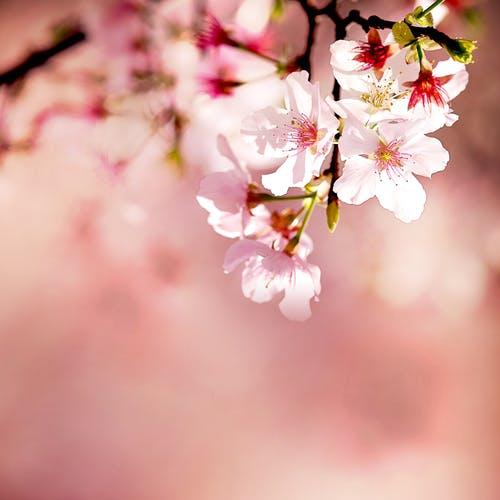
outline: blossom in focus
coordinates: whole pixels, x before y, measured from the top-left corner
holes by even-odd
[[[392,69],[388,68],[383,71],[382,77],[378,78],[373,71],[358,77],[356,88],[346,91],[346,97],[337,102],[334,106],[337,112],[342,116],[354,115],[359,121],[365,123],[369,121],[373,123],[386,119],[401,117],[409,118],[407,105],[410,92],[406,89],[401,89],[398,82],[398,79],[393,77]]]
[[[208,222],[216,232],[226,237],[235,238],[254,233],[267,228],[270,218],[268,210],[262,205],[252,206],[249,187],[251,180],[250,174],[239,162],[230,148],[227,139],[223,136],[219,136],[218,141],[219,152],[233,163],[234,168],[228,171],[211,173],[202,179],[197,197],[198,203],[209,212]]]
[[[331,57],[330,61],[335,78],[344,89],[356,88],[356,81],[360,74],[365,74],[370,71],[381,72],[386,66],[388,59],[398,51],[398,45],[393,43],[384,44],[381,39],[378,31],[372,28],[368,34],[366,42],[347,40],[338,40],[331,44],[330,49]]]
[[[290,74],[285,81],[285,108],[268,107],[251,115],[244,120],[241,132],[245,140],[255,144],[259,153],[272,157],[286,157],[286,159],[276,171],[262,177],[262,184],[276,195],[284,195],[290,187],[304,187],[315,175],[319,175],[323,162],[332,148],[333,140],[338,128],[338,121],[329,105],[321,97],[318,83],[310,84],[306,70]]]
[[[267,244],[262,241],[253,239],[243,239],[236,242],[229,248],[225,256],[224,269],[226,273],[234,271],[240,264],[244,263],[244,268],[242,274],[242,291],[245,296],[258,303],[268,302],[276,295],[284,291],[284,296],[279,305],[281,312],[289,319],[299,321],[307,320],[311,316],[310,302],[311,298],[317,298],[321,290],[320,279],[320,270],[318,266],[307,263],[305,259],[312,249],[312,244],[302,235],[301,243],[297,248],[297,252],[291,254],[281,251],[274,245]]]
[[[423,210],[426,198],[425,191],[413,174],[421,175],[429,177],[434,173],[444,169],[449,159],[449,155],[438,140],[424,135],[428,131],[426,121],[403,121],[381,122],[376,130],[366,128],[360,123],[351,122],[347,125],[339,142],[339,147],[342,157],[346,159],[342,176],[334,183],[334,189],[341,201],[359,205],[375,195],[383,207],[393,212],[397,218],[407,223],[419,218]]]
[[[429,115],[436,108],[440,108],[444,113],[449,112],[448,103],[460,93],[464,90],[468,82],[468,75],[464,64],[457,62],[450,58],[448,60],[439,62],[434,69],[426,60],[422,61],[420,71],[417,79],[403,84],[411,89],[411,93],[408,104],[408,109],[412,109],[418,106],[422,107]]]

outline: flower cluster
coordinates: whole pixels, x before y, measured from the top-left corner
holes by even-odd
[[[88,161],[115,186],[128,181],[140,164],[176,167],[180,172],[185,165],[211,172],[202,180],[197,202],[209,213],[208,221],[219,235],[237,240],[228,251],[223,268],[229,273],[242,265],[243,293],[255,302],[265,302],[282,293],[281,309],[288,318],[305,319],[310,315],[310,301],[320,294],[320,269],[308,261],[314,245],[306,230],[316,207],[325,209],[328,229],[333,231],[339,220],[339,202],[358,205],[373,197],[404,223],[420,218],[427,196],[417,176],[429,177],[445,168],[450,156],[438,140],[428,135],[457,121],[450,103],[467,85],[468,76],[465,65],[471,62],[476,42],[450,37],[436,28],[437,12],[444,0],[424,1],[427,7],[418,6],[397,23],[372,16],[365,18],[355,9],[342,18],[336,0],[322,3],[322,8],[306,0],[239,0],[232,10],[221,0],[206,3],[193,0],[113,0],[93,9],[80,8],[79,23],[59,25],[54,45],[28,56],[24,62],[0,75],[0,163],[14,154],[33,152],[58,140],[69,154]],[[316,62],[330,60],[334,82],[333,92],[325,92],[325,82],[314,81]],[[22,103],[31,93],[42,95],[49,80],[51,90],[27,116]],[[348,41],[347,27],[356,23],[366,33]],[[56,71],[32,71],[50,59]],[[76,44],[81,48],[66,58],[55,56]],[[321,36],[315,31],[323,17],[330,17]],[[326,46],[321,46],[330,28],[331,37]],[[447,57],[431,57],[438,48]],[[26,80],[26,85],[11,85]]]
[[[220,138],[221,152],[231,159],[233,167],[230,171],[212,173],[202,181],[198,201],[209,213],[209,222],[218,233],[237,240],[226,253],[224,268],[228,273],[243,263],[242,287],[244,295],[256,302],[263,302],[284,291],[280,309],[290,319],[306,319],[310,314],[309,300],[318,297],[320,289],[320,269],[306,261],[312,249],[312,242],[304,230],[316,205],[326,208],[328,226],[333,232],[339,217],[339,202],[358,205],[375,196],[382,206],[404,222],[414,221],[422,215],[427,195],[416,176],[430,177],[448,166],[449,154],[438,139],[427,136],[444,126],[451,126],[458,118],[451,108],[451,101],[467,86],[468,76],[465,66],[475,45],[469,41],[467,57],[457,54],[456,43],[433,26],[431,10],[442,2],[438,1],[425,10],[419,6],[400,23],[392,23],[373,17],[366,21],[356,14],[367,33],[366,40],[336,40],[330,46],[330,61],[335,82],[333,95],[322,96],[319,82],[311,82],[307,70],[288,71],[283,83],[283,105],[258,108],[242,121],[241,137],[261,155],[275,161],[274,170],[261,176],[260,183],[256,183],[230,150],[226,139]],[[211,37],[203,37],[224,44],[229,36],[221,25],[212,21]],[[290,203],[294,200],[302,206],[270,212],[268,208],[274,202]],[[449,58],[434,62],[427,52],[442,48],[448,52]]]

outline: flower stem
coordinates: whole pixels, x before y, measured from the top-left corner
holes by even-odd
[[[296,234],[292,239],[291,238],[283,251],[288,254],[293,254],[296,248],[300,241],[301,236],[307,225],[309,221],[315,206],[317,202],[317,193],[313,192],[309,197],[310,199],[308,207],[301,225]]]
[[[444,2],[446,0],[435,0],[430,6],[421,12],[418,16],[418,18],[420,18],[424,17],[428,14],[435,8]]]
[[[275,196],[265,193],[254,193],[254,197],[260,201],[265,202],[263,203],[270,202],[288,201],[295,200],[302,200],[315,197],[317,193],[309,193],[309,194],[289,196]]]

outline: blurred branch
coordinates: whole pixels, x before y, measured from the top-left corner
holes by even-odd
[[[86,40],[86,34],[82,31],[77,29],[69,32],[62,38],[53,45],[47,48],[35,51],[30,54],[21,62],[12,68],[0,74],[0,85],[11,85],[22,79],[32,70],[42,66],[55,56]]]

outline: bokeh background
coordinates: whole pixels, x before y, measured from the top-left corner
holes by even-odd
[[[309,231],[316,244],[310,261],[321,265],[323,290],[309,322],[293,323],[280,315],[276,302],[259,306],[242,297],[239,274],[223,275],[222,261],[229,242],[213,232],[195,198],[201,176],[216,167],[215,131],[237,138],[231,116],[246,113],[264,87],[224,99],[192,98],[200,63],[190,41],[178,27],[191,22],[196,2],[166,0],[151,23],[164,66],[176,81],[151,92],[130,91],[129,64],[145,65],[123,49],[130,34],[142,30],[136,11],[116,10],[117,1],[0,0],[0,73],[14,66],[31,51],[52,44],[54,27],[79,21],[88,40],[52,59],[17,85],[0,89],[0,499],[5,500],[422,500],[500,500],[500,184],[498,118],[500,114],[498,36],[500,5],[492,0],[476,1],[480,23],[471,25],[455,10],[441,25],[444,29],[479,41],[467,91],[453,102],[460,122],[437,133],[452,157],[447,170],[424,182],[429,197],[421,220],[404,225],[372,200],[360,207],[343,205],[338,229],[330,236],[321,213],[315,214]],[[328,46],[333,40],[331,24],[323,22],[314,53],[313,76],[329,89]],[[412,7],[408,2],[388,1],[342,2],[343,12],[353,7],[394,20]],[[294,5],[277,30],[300,53],[306,21]],[[170,120],[154,129],[144,117],[156,116],[173,104],[184,113],[182,136]],[[208,2],[221,19],[234,19],[240,2]],[[22,141],[36,135],[35,145]]]

